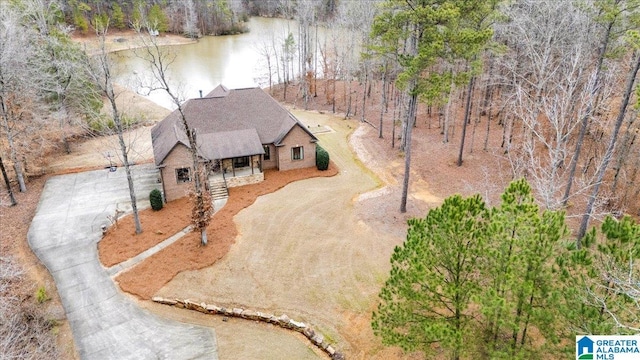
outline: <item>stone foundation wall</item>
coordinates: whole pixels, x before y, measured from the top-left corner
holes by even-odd
[[[226,179],[227,187],[235,187],[247,185],[254,184],[264,181],[264,173],[256,173],[256,174],[244,176],[236,177],[229,177]]]
[[[260,321],[278,326],[282,328],[298,332],[302,334],[316,346],[330,356],[332,360],[344,360],[345,356],[336,350],[334,346],[325,341],[323,335],[317,332],[313,329],[302,322],[295,321],[284,314],[278,317],[272,314],[265,313],[239,308],[227,308],[221,307],[211,304],[193,302],[187,299],[183,300],[177,299],[168,299],[160,297],[155,297],[151,300],[158,303],[196,311],[207,314],[220,315],[256,321]]]

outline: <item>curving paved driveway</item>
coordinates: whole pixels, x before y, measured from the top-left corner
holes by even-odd
[[[98,261],[97,244],[101,237],[101,226],[109,223],[107,216],[114,214],[115,209],[130,210],[128,189],[124,169],[119,169],[115,172],[101,170],[53,177],[47,181],[28,234],[29,245],[53,276],[72,330],[81,359],[218,359],[214,330],[163,319],[139,308],[119,291],[105,269]],[[139,203],[148,205],[148,195],[150,190],[158,186],[156,169],[149,165],[134,166],[136,193],[146,199]]]

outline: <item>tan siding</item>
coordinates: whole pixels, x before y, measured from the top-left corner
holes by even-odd
[[[264,160],[263,163],[263,169],[272,169],[277,167],[277,154],[275,146],[273,144],[269,144],[268,146],[270,150],[270,160]]]
[[[252,162],[252,165],[255,173],[260,172],[260,165],[261,155],[254,155],[250,157],[250,161]]]
[[[297,125],[291,129],[291,130],[282,141],[283,146],[280,146],[276,149],[278,150],[279,170],[282,171],[301,168],[311,167],[315,166],[315,143],[311,141],[310,135]],[[292,160],[291,148],[300,146],[304,148],[304,158],[301,160]]]
[[[234,173],[233,172],[233,163],[232,159],[223,159],[222,162],[222,169],[225,173],[230,174]]]
[[[161,170],[164,183],[165,197],[166,201],[172,201],[186,196],[193,186],[193,173],[191,156],[187,147],[179,143],[168,155],[163,162],[164,167]],[[177,183],[176,168],[190,167],[191,182],[185,182]]]

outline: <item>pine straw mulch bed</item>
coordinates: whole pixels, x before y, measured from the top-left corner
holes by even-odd
[[[233,218],[238,212],[254,203],[259,196],[274,192],[292,182],[314,177],[329,177],[338,174],[338,169],[332,161],[327,171],[321,171],[311,168],[283,171],[265,171],[265,181],[258,184],[248,185],[229,189],[229,197],[225,206],[214,215],[207,230],[208,246],[201,246],[199,233],[190,232],[177,241],[116,278],[122,290],[144,299],[149,299],[176,275],[182,271],[195,270],[210,266],[227,254],[238,234]],[[169,202],[162,210],[156,212],[150,209],[139,212],[143,233],[135,235],[132,215],[118,221],[117,225],[108,230],[98,247],[100,260],[105,266],[109,267],[126,260],[142,252],[168,238],[188,226],[191,208],[187,198]]]

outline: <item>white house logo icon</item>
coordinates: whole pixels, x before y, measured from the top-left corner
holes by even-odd
[[[585,335],[584,337],[577,341],[576,350],[576,359],[581,360],[590,360],[594,359],[594,341]]]

